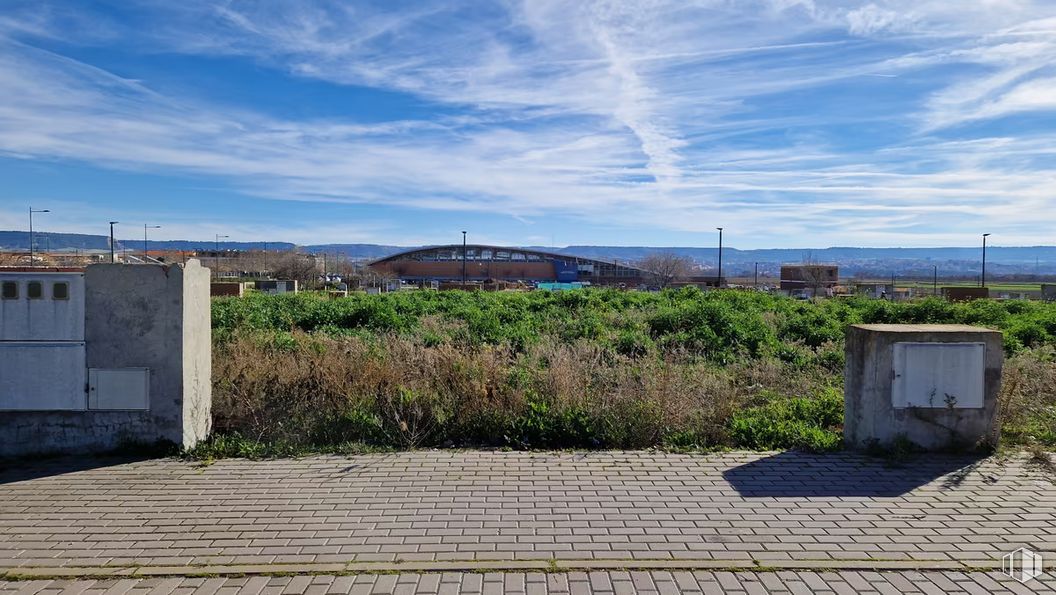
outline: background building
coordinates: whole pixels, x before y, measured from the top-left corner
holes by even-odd
[[[534,282],[589,283],[595,285],[639,285],[647,282],[648,273],[636,267],[614,261],[606,261],[537,250],[473,244],[465,246],[465,275],[467,282],[481,282],[490,280]],[[463,272],[463,245],[455,244],[414,249],[398,253],[372,262],[369,267],[379,273],[392,275],[404,281],[417,283],[433,281],[461,282]]]
[[[830,293],[840,280],[840,268],[834,264],[787,264],[781,266],[781,291],[792,292],[804,292],[810,295],[818,295]]]

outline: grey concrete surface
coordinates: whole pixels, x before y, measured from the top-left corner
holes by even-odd
[[[207,435],[211,425],[211,333],[208,292],[209,272],[193,259],[183,266],[105,264],[88,266],[85,273],[85,333],[87,368],[150,367],[150,409],[146,411],[15,411],[0,413],[0,457],[43,452],[88,452],[110,449],[125,441],[150,443],[160,439],[189,447]],[[41,374],[58,373],[62,370],[41,370]]]
[[[189,260],[182,271],[183,280],[182,299],[182,343],[181,362],[182,376],[180,402],[182,411],[180,436],[173,441],[187,448],[192,447],[208,437],[212,426],[211,404],[212,400],[212,340],[211,301],[209,293],[210,270],[199,265],[199,260]]]
[[[863,448],[873,445],[889,447],[903,438],[925,449],[940,450],[954,448],[969,448],[979,445],[995,445],[998,441],[999,428],[995,425],[1004,355],[1001,332],[983,328],[960,325],[901,325],[873,324],[849,326],[846,332],[845,352],[846,356],[844,385],[845,397],[844,439],[849,448]],[[983,408],[924,407],[897,407],[892,403],[894,346],[899,343],[983,343],[985,347],[985,367],[983,377]]]

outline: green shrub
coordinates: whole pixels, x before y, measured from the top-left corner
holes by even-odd
[[[571,406],[557,408],[542,400],[529,400],[526,404],[526,410],[522,415],[514,419],[507,435],[507,439],[510,444],[519,448],[557,448],[596,447],[600,444],[596,437],[593,421],[588,413],[579,407]]]
[[[842,395],[830,392],[815,398],[774,398],[763,405],[747,409],[735,414],[730,423],[730,432],[735,445],[742,448],[772,450],[781,449],[799,449],[813,451],[837,450],[842,443],[843,401]]]

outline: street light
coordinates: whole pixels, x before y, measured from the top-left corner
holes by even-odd
[[[219,243],[220,239],[226,239],[230,237],[227,235],[216,234],[215,237],[214,265],[216,269],[215,274],[216,277],[219,278]]]
[[[988,233],[983,233],[982,236],[982,258],[981,281],[981,287],[985,288],[986,278],[986,245],[987,241],[986,238],[992,234]]]
[[[758,288],[758,275],[759,263],[755,261],[754,266],[755,264],[754,281],[754,286],[757,290]]]
[[[462,290],[466,289],[466,251],[467,247],[466,242],[467,232],[462,230],[463,238],[462,268]]]
[[[110,254],[111,264],[116,262],[115,256],[114,233],[114,225],[121,222],[115,221],[109,221],[110,231]]]
[[[35,210],[30,206],[29,213],[29,244],[30,256],[29,263],[32,268],[34,261],[34,247],[33,224],[33,213],[50,213],[49,209]]]
[[[150,225],[144,224],[144,239],[143,250],[144,262],[146,262],[147,253],[148,249],[147,247],[148,241],[147,237],[148,229],[159,229],[162,227],[159,225]]]
[[[716,287],[721,289],[722,283],[722,237],[723,227],[717,227],[719,234],[718,257],[718,275]]]

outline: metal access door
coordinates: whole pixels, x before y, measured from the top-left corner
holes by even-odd
[[[85,322],[85,295],[84,274],[80,272],[33,272],[32,271],[0,272],[0,341],[83,341]]]
[[[0,272],[0,410],[85,410],[87,406],[86,386],[85,325],[85,294],[84,273],[80,272],[28,269]]]
[[[985,360],[986,348],[984,343],[936,343],[902,342],[893,345],[893,365],[892,404],[894,408],[982,408],[984,403]]]
[[[86,391],[85,342],[64,342],[34,341],[30,342],[0,342],[0,410],[85,410],[87,406]]]

